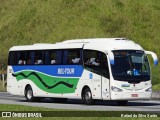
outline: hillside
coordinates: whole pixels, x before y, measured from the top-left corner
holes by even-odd
[[[107,37],[124,37],[133,40],[139,44],[144,48],[155,52],[160,56],[160,33],[159,35],[160,27],[160,0],[0,0],[0,52],[0,61],[5,62],[7,61],[7,56],[8,50],[11,46],[37,43],[41,42],[46,43],[53,43],[57,41],[62,41],[68,39],[84,38]],[[153,73],[153,83],[155,84],[159,83],[160,78],[159,71],[160,67],[152,67]]]

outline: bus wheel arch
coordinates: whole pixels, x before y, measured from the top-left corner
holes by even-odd
[[[90,86],[85,85],[87,86],[84,86],[81,93],[82,101],[84,103],[88,105],[94,104],[94,101],[92,97],[92,93],[90,88],[88,87]]]
[[[35,98],[33,95],[33,90],[31,86],[32,85],[27,84],[25,88],[24,95],[25,93],[25,97],[28,102],[32,102],[36,99]]]

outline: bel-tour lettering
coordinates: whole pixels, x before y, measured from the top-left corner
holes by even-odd
[[[75,70],[74,68],[58,68],[57,74],[74,74]]]

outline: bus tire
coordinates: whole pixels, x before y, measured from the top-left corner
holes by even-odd
[[[31,87],[32,86],[28,86],[25,91],[25,97],[28,102],[32,102],[35,101],[35,97],[33,95],[33,91]]]
[[[120,106],[126,106],[128,102],[127,100],[123,100],[121,101],[117,101],[117,104]]]
[[[92,98],[92,94],[90,89],[88,88],[86,88],[83,93],[82,96],[82,102],[86,104],[86,105],[90,105],[94,104],[94,100]]]
[[[53,102],[58,103],[66,103],[68,99],[66,98],[52,98],[53,100]]]

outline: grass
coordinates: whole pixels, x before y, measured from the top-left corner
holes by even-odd
[[[45,111],[52,111],[54,115],[54,111],[63,111],[65,110],[53,109],[46,108],[36,107],[32,107],[20,105],[8,105],[0,104],[0,109],[1,107],[0,111],[17,111],[26,113],[24,112],[27,111],[31,111],[38,112],[42,111],[40,112]],[[42,119],[48,120],[51,119],[61,119],[59,120],[63,119],[70,120],[74,119],[72,120],[79,119],[79,120],[86,119],[91,120],[91,119],[95,120],[99,120],[99,119],[103,120],[104,119],[108,119],[108,118],[112,120],[118,119],[120,120],[124,119],[122,120],[131,120],[135,118],[128,118],[112,117],[94,117],[90,116],[92,117],[53,117],[37,118],[23,118],[24,120],[26,119],[30,119],[32,120],[39,119],[37,120]],[[142,120],[146,120],[147,118],[137,118],[135,119]],[[152,120],[156,120],[156,119],[158,120],[158,118],[148,118],[148,119]],[[0,118],[2,119],[9,120],[9,118]],[[21,118],[11,118],[14,119],[23,119]],[[132,113],[135,114],[135,113],[136,112]],[[66,110],[69,111],[71,110]],[[107,114],[107,111],[106,112]]]
[[[152,89],[154,90],[152,91],[160,90],[160,84],[155,84],[157,85],[153,85]]]
[[[0,57],[0,61],[6,63],[9,48],[15,45],[23,45],[37,43],[54,43],[58,41],[62,41],[67,39],[88,38],[93,38],[124,37],[133,40],[137,43],[141,45],[144,49],[154,51],[160,57],[160,44],[158,44],[160,40],[160,33],[159,35],[160,28],[160,24],[159,20],[160,16],[160,0],[100,0],[60,0],[24,0],[26,1],[18,0],[0,0],[0,43],[1,41],[0,48]],[[152,71],[153,85],[157,85],[160,84],[160,66],[154,67],[152,64]]]

